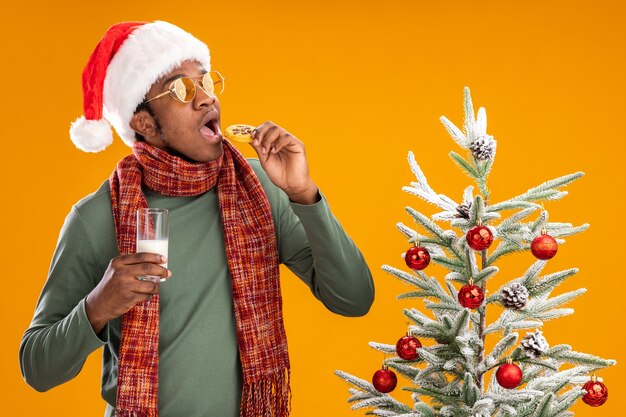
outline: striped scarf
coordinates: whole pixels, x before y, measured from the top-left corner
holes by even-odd
[[[269,201],[256,175],[240,152],[224,139],[223,154],[219,159],[205,163],[190,163],[141,141],[134,142],[133,153],[120,161],[110,178],[111,199],[119,254],[135,253],[136,210],[148,206],[141,189],[142,184],[162,195],[173,196],[190,196],[202,194],[216,185],[224,233],[225,247],[232,279],[232,292],[237,329],[239,353],[243,371],[243,381],[240,417],[284,417],[289,415],[291,395],[289,383],[290,367],[283,321],[276,236]],[[159,298],[158,293],[151,300],[137,304],[122,317],[122,333],[119,355],[116,417],[158,417],[158,382]]]

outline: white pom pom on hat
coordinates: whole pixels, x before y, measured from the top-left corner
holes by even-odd
[[[113,140],[111,125],[129,147],[135,140],[135,134],[129,124],[137,106],[142,103],[152,84],[186,60],[197,60],[208,72],[210,68],[210,52],[206,45],[189,33],[172,24],[160,21],[150,23],[142,22],[124,22],[115,24],[109,28],[92,53],[84,69],[82,78],[84,115],[71,124],[70,131],[71,139],[78,149],[87,152],[99,152],[111,144]]]
[[[70,125],[70,137],[78,149],[87,152],[99,152],[103,150],[111,144],[113,140],[113,136],[111,126],[106,119],[94,120],[89,120],[82,116]]]

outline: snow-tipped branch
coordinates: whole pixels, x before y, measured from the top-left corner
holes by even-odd
[[[572,268],[570,269],[561,271],[546,275],[535,282],[528,283],[527,281],[522,284],[528,289],[530,297],[544,296],[549,294],[559,285],[569,277],[579,272],[578,268]]]
[[[484,362],[480,364],[479,371],[480,373],[484,373],[496,364],[500,362],[504,354],[512,347],[516,344],[519,336],[518,333],[513,332],[508,334],[498,341],[494,347],[489,354],[485,357]]]
[[[583,365],[595,369],[616,365],[616,361],[611,359],[604,359],[594,355],[574,351],[567,345],[556,345],[547,351],[545,355],[547,357],[562,362],[579,365]]]
[[[511,202],[531,202],[545,200],[555,200],[563,197],[568,193],[557,190],[558,188],[563,187],[569,184],[584,175],[583,171],[565,175],[545,182],[526,191],[526,192],[500,203],[502,205]],[[498,207],[497,209],[502,209]]]
[[[444,210],[452,212],[454,213],[458,204],[445,195],[436,193],[428,183],[426,178],[416,161],[413,153],[409,152],[407,158],[411,169],[417,180],[417,182],[411,182],[411,186],[406,186],[402,187],[402,190],[409,193],[417,196],[429,203],[439,207]]]
[[[352,406],[351,409],[354,410],[371,407],[375,407],[380,409],[392,411],[399,413],[406,413],[411,411],[409,407],[388,395],[383,395],[385,396],[381,396],[359,401]]]
[[[340,370],[336,370],[335,373],[338,376],[354,386],[374,396],[381,396],[381,393],[375,389],[373,385],[370,382],[354,376]]]
[[[417,276],[387,265],[383,265],[382,270],[403,281],[413,285],[419,288],[419,291],[398,295],[398,299],[415,297],[417,296],[427,298],[429,297],[441,300],[447,302],[455,302],[441,285],[437,279],[428,277],[420,271],[417,271]]]
[[[469,140],[463,132],[444,116],[441,116],[440,119],[445,128],[452,138],[460,147],[465,148],[469,148],[470,142]]]
[[[569,302],[576,297],[586,292],[586,289],[582,288],[577,290],[571,291],[552,298],[538,297],[531,299],[524,310],[516,310],[506,309],[495,322],[488,326],[486,332],[487,334],[508,329],[533,328],[527,326],[533,323],[537,323],[568,315],[573,313],[573,309],[565,308],[557,308]]]

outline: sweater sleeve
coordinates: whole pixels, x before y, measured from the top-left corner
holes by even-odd
[[[85,307],[85,297],[95,286],[104,272],[97,261],[92,244],[82,222],[78,210],[73,207],[62,228],[51,264],[47,280],[38,301],[32,322],[24,334],[20,345],[19,356],[21,371],[26,382],[36,390],[41,392],[46,391],[73,378],[80,372],[88,355],[108,341],[108,324],[99,334],[95,333],[87,317]]]
[[[325,196],[320,192],[320,200],[310,205],[303,205],[290,201],[285,193],[280,190],[279,231],[279,244],[280,260],[303,281],[309,286],[313,294],[331,311],[337,314],[355,317],[365,315],[369,310],[374,300],[374,287],[371,273],[362,254],[350,237],[346,233],[331,211]]]

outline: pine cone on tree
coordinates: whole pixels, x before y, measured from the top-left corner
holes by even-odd
[[[527,306],[529,292],[526,287],[518,283],[515,283],[510,286],[503,288],[502,293],[502,304],[508,308],[518,310],[523,309]]]
[[[466,202],[457,206],[456,209],[455,217],[458,218],[462,218],[470,220],[469,219],[469,213],[471,206],[471,202]]]
[[[476,159],[481,160],[493,159],[495,155],[495,150],[496,146],[495,141],[491,135],[485,135],[479,137],[471,143],[469,148]]]
[[[546,353],[549,348],[549,344],[545,338],[542,334],[537,328],[536,331],[531,333],[527,333],[527,336],[522,339],[521,343],[524,349],[526,355],[531,358],[537,358]]]

